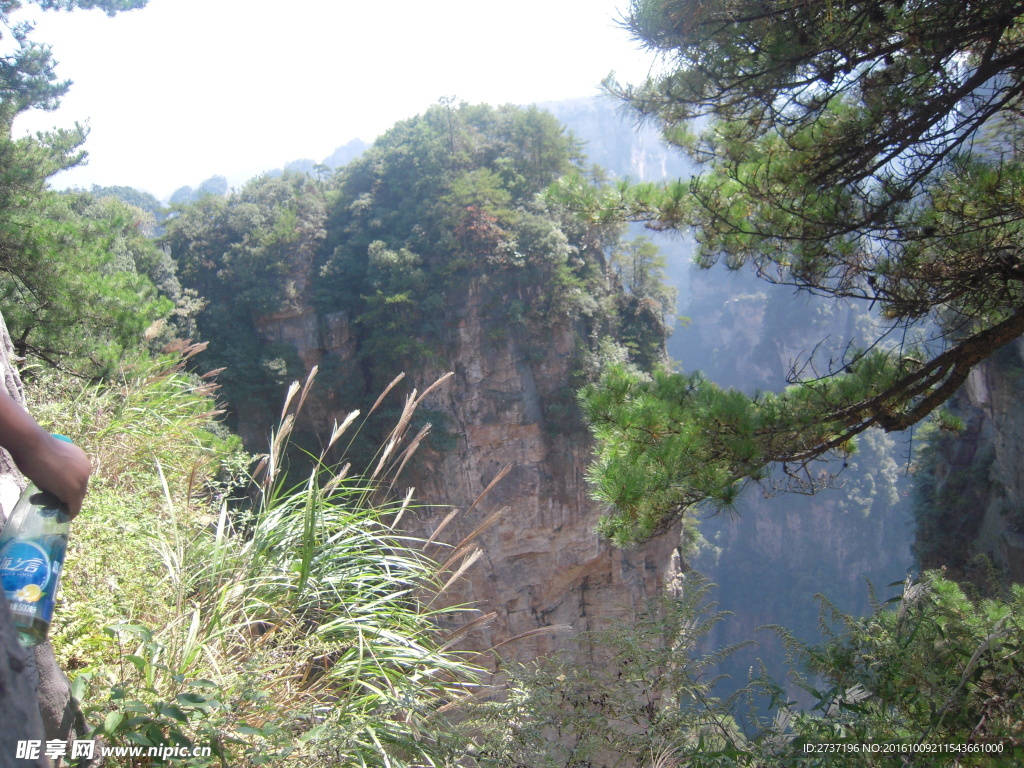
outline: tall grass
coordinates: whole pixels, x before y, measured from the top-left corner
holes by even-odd
[[[397,424],[364,474],[327,461],[328,450],[355,431],[356,413],[337,427],[305,478],[288,480],[287,459],[291,430],[313,384],[313,377],[289,390],[279,424],[248,485],[249,509],[242,513],[227,503],[248,459],[232,440],[217,436],[211,384],[186,375],[180,358],[161,360],[109,387],[79,389],[41,377],[37,390],[59,393],[37,404],[36,412],[85,447],[98,465],[93,491],[73,531],[63,599],[53,630],[55,648],[75,678],[75,691],[84,699],[94,735],[115,744],[212,746],[212,756],[174,760],[176,765],[257,765],[261,764],[411,766],[447,764],[459,748],[444,714],[475,688],[478,670],[437,630],[431,599],[475,552],[462,545],[443,567],[423,553],[423,542],[404,536],[394,524],[412,506],[411,494],[398,495],[400,473],[425,433],[408,438],[407,430],[422,395],[409,394]],[[148,758],[122,758],[124,766],[160,764]]]

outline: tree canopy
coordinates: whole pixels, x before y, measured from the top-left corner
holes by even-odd
[[[866,303],[881,319],[876,337],[825,360],[812,358],[784,393],[747,396],[720,390],[697,374],[642,373],[619,367],[583,397],[600,444],[592,475],[599,495],[619,510],[606,520],[605,531],[626,544],[664,529],[702,501],[730,505],[745,482],[766,479],[773,467],[781,468],[796,487],[811,491],[829,482],[811,462],[855,450],[854,437],[873,426],[892,431],[911,427],[941,407],[977,364],[1024,332],[1021,131],[1019,125],[1024,67],[1024,2],[869,0],[845,3],[809,3],[792,0],[634,0],[626,22],[638,41],[663,55],[662,71],[638,86],[606,83],[645,119],[656,121],[667,140],[705,164],[690,182],[595,188],[578,179],[561,190],[597,219],[627,217],[660,229],[695,227],[701,266],[751,267],[765,280],[822,295]]]
[[[48,191],[26,209],[7,212],[0,224],[0,297],[17,355],[71,370],[83,376],[100,376],[118,368],[126,355],[145,349],[144,334],[152,323],[167,316],[174,307],[165,284],[161,296],[153,282],[174,281],[173,268],[144,232],[147,213],[113,198],[95,198],[88,194],[59,194]]]
[[[145,237],[151,216],[135,206],[83,194],[61,195],[47,188],[47,182],[55,173],[75,166],[85,158],[82,146],[88,132],[80,126],[16,138],[11,133],[16,116],[31,109],[55,110],[71,83],[57,79],[51,48],[31,40],[32,23],[12,20],[12,14],[24,4],[15,0],[0,0],[0,38],[8,37],[7,53],[0,56],[0,299],[18,353],[89,376],[102,375],[121,361],[127,350],[145,348],[144,330],[155,320],[165,317],[174,306],[166,297],[158,297],[154,282],[174,283],[169,264]],[[35,0],[42,10],[101,9],[109,15],[144,6],[147,0]]]
[[[176,207],[161,242],[176,265],[182,284],[199,298],[200,308],[195,317],[196,331],[211,346],[204,359],[207,369],[226,368],[217,380],[224,386],[224,396],[236,408],[273,414],[272,404],[289,381],[302,373],[296,354],[287,344],[269,344],[255,332],[258,318],[296,308],[310,280],[313,257],[323,239],[326,208],[323,191],[306,175],[289,173],[279,177],[259,176],[226,197],[209,193]]]
[[[594,360],[607,353],[648,365],[664,356],[665,317],[673,298],[660,284],[661,262],[649,243],[622,243],[622,225],[591,226],[541,195],[551,183],[580,164],[578,143],[551,115],[534,107],[472,105],[445,101],[387,130],[365,152],[332,175],[293,172],[254,180],[226,197],[205,195],[176,206],[161,242],[177,264],[182,285],[208,302],[196,318],[197,333],[211,344],[196,366],[228,369],[218,376],[224,397],[252,430],[259,413],[273,414],[282,387],[315,359],[330,387],[324,401],[368,408],[400,371],[414,376],[446,359],[458,345],[459,314],[477,294],[489,345],[512,345],[528,364],[538,364],[555,322],[570,322],[579,347],[574,351],[577,379],[543,398],[544,414],[552,433],[582,428],[574,390],[599,367]],[[345,327],[344,335],[313,338],[301,361],[290,343],[270,343],[276,321],[302,316],[312,328]],[[373,438],[388,414],[378,410],[361,434]],[[300,440],[312,444],[317,435],[304,431]],[[438,422],[434,440],[447,440]]]

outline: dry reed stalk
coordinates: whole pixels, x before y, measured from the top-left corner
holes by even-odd
[[[377,399],[367,414],[367,418],[376,410],[384,399],[389,393],[405,376],[404,372],[397,375],[387,386]]]
[[[395,518],[389,527],[393,531],[401,520],[411,501],[415,488],[409,488],[398,512]]]
[[[508,505],[493,512],[479,525],[456,545],[453,552],[438,570],[438,572],[442,572],[448,569],[452,563],[458,559],[473,541],[475,539],[495,522],[505,513],[511,509]]]
[[[358,409],[351,411],[339,426],[335,421],[335,426],[325,451],[329,450],[351,424],[359,415],[360,411]]]
[[[440,649],[438,650],[446,650],[471,632],[488,624],[497,618],[497,612],[491,612],[470,621],[449,633]]]
[[[300,395],[298,404],[296,408],[296,412],[301,411],[304,405],[307,396],[313,382],[318,372],[318,365],[313,365],[308,375]]]
[[[459,511],[456,507],[448,514],[427,540],[424,545],[424,549],[435,542],[435,540],[455,516],[459,515]]]
[[[283,404],[279,420],[283,422],[289,409],[292,400],[298,391],[300,386],[298,381],[293,381],[289,386]]]
[[[449,578],[445,583],[434,595],[428,604],[429,608],[447,589],[452,584],[468,570],[483,554],[483,549],[477,548],[464,559],[462,563]]]

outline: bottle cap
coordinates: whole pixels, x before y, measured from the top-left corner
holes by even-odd
[[[73,444],[73,441],[68,437],[64,435],[55,433],[51,433],[51,436],[58,439],[70,444]]]

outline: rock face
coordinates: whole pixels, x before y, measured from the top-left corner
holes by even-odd
[[[629,618],[676,576],[678,533],[668,534],[640,549],[626,552],[612,548],[592,531],[601,511],[588,495],[584,473],[590,457],[587,432],[553,412],[572,398],[571,376],[579,354],[576,330],[568,319],[553,319],[542,339],[505,325],[503,307],[511,297],[494,296],[476,280],[469,283],[464,300],[451,310],[444,362],[407,374],[407,380],[421,392],[449,369],[455,375],[427,397],[422,406],[443,415],[448,445],[443,449],[423,446],[401,480],[415,488],[420,507],[405,516],[410,533],[427,539],[455,507],[463,511],[447,525],[440,540],[457,543],[498,510],[506,509],[474,542],[483,551],[477,563],[442,596],[445,605],[466,605],[498,616],[468,637],[467,646],[484,651],[526,632],[526,636],[501,647],[501,656],[525,661],[560,647],[579,632],[604,626],[614,617]],[[265,341],[288,341],[308,367],[316,363],[329,370],[354,365],[354,341],[344,315],[319,317],[310,312],[262,318],[258,326]],[[344,417],[348,405],[328,399],[312,403],[318,422],[329,424]],[[508,464],[511,469],[471,511],[475,500]],[[453,628],[478,615],[467,611],[447,618]]]
[[[446,414],[457,441],[452,451],[429,450],[413,472],[418,497],[466,509],[507,463],[512,468],[471,514],[455,517],[446,538],[455,542],[467,535],[494,510],[507,510],[477,540],[484,553],[479,565],[449,593],[450,604],[468,604],[499,613],[497,619],[478,634],[475,646],[488,649],[504,640],[545,626],[566,625],[572,629],[527,637],[502,649],[502,654],[525,660],[551,651],[580,631],[605,626],[613,618],[631,618],[647,598],[659,593],[676,574],[679,532],[668,534],[634,551],[616,550],[592,531],[601,510],[589,497],[584,472],[590,460],[588,436],[583,429],[552,429],[549,405],[565,395],[576,359],[576,339],[570,321],[552,323],[545,341],[510,333],[492,341],[493,323],[485,315],[478,285],[471,285],[469,302],[457,312],[452,355],[454,379],[431,395],[425,404]],[[429,535],[445,516],[443,508],[418,516],[418,532]]]
[[[1018,339],[972,371],[967,383],[951,400],[950,410],[961,418],[965,428],[956,434],[941,435],[938,441],[938,455],[931,469],[934,487],[919,511],[919,518],[929,540],[917,543],[924,567],[947,566],[955,577],[969,580],[984,579],[978,571],[978,555],[986,557],[998,571],[1001,580],[1024,584],[1024,409],[1020,401],[1021,382],[1024,377],[1024,340]]]
[[[595,163],[612,175],[621,178],[629,177],[635,180],[649,180],[688,177],[694,173],[694,166],[681,152],[669,150],[656,127],[650,124],[640,123],[624,110],[619,102],[610,98],[582,98],[542,103],[540,107],[550,112],[571,130],[574,136],[581,141],[589,162]]]

